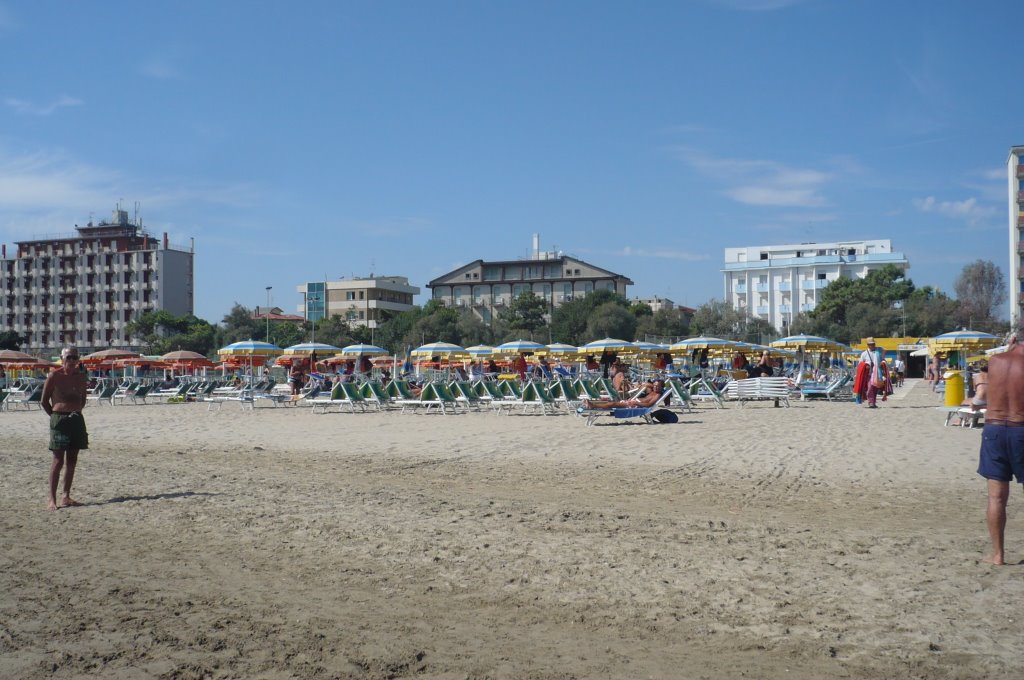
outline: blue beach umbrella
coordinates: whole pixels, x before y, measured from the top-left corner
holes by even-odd
[[[824,337],[801,334],[779,339],[770,343],[771,347],[787,349],[801,349],[809,351],[837,351],[841,349],[842,344],[835,341]]]
[[[260,341],[249,340],[236,342],[218,350],[219,357],[240,356],[274,356],[282,354],[283,350],[275,344]]]
[[[579,353],[579,348],[575,346],[563,343],[553,343],[545,346],[544,352],[553,356],[559,356],[574,355]]]
[[[620,352],[632,349],[634,347],[633,343],[624,340],[609,338],[599,339],[586,344],[579,348],[581,352],[589,354],[599,353],[605,351]]]
[[[545,350],[545,346],[540,343],[520,339],[504,343],[495,348],[494,354],[507,355],[518,354],[523,352],[532,353]]]
[[[642,341],[635,341],[632,343],[633,347],[629,351],[641,354],[658,354],[668,351],[668,348],[664,345]]]
[[[968,330],[960,330],[943,334],[932,338],[931,343],[937,346],[945,347],[950,346],[958,346],[964,349],[986,348],[995,346],[999,344],[1000,340],[997,336],[987,333]]]
[[[688,354],[696,350],[718,350],[723,352],[735,349],[740,344],[736,341],[712,337],[698,336],[680,341],[670,346],[669,351],[675,354]]]
[[[477,358],[484,357],[488,357],[492,356],[494,352],[494,347],[482,345],[478,345],[466,348],[466,351],[472,356]]]
[[[322,355],[340,351],[338,347],[322,343],[302,343],[283,349],[284,355],[311,355],[315,353]]]
[[[341,349],[339,354],[343,356],[361,356],[365,355],[372,356],[382,356],[388,353],[386,349],[373,345],[360,343],[347,346]]]
[[[411,352],[411,356],[418,357],[428,357],[439,356],[450,357],[453,355],[467,355],[466,348],[450,343],[442,342],[434,342],[418,347]]]

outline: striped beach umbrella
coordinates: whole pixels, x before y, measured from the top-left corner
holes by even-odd
[[[771,347],[786,349],[802,349],[808,351],[837,351],[841,349],[842,344],[835,341],[824,337],[801,334],[779,339],[770,343]]]
[[[712,337],[698,336],[680,341],[670,346],[669,351],[675,354],[689,354],[695,350],[716,350],[721,352],[725,352],[736,349],[739,343],[736,341]]]
[[[339,352],[341,349],[335,346],[323,343],[301,343],[284,349],[283,352],[286,355],[293,355],[308,356],[314,353],[322,355]]]
[[[483,345],[477,345],[466,348],[467,353],[476,358],[489,357],[494,354],[494,347]]]
[[[929,344],[936,349],[950,351],[964,349],[984,349],[997,346],[1000,342],[1000,338],[991,334],[963,329],[943,334],[932,338]]]
[[[635,341],[632,343],[633,348],[628,351],[640,354],[659,354],[668,351],[668,348],[664,345],[642,341]]]
[[[389,354],[386,349],[377,346],[362,343],[347,346],[341,349],[339,353],[341,356],[354,357],[365,355],[370,356],[380,356]]]
[[[590,354],[599,353],[605,351],[620,352],[628,350],[633,347],[633,343],[624,340],[609,338],[592,341],[579,348],[580,352]]]
[[[545,346],[543,353],[553,356],[560,356],[575,355],[579,353],[579,348],[576,346],[563,343],[552,343]]]
[[[418,357],[432,357],[437,356],[450,358],[455,355],[468,356],[466,349],[460,346],[451,343],[441,342],[435,342],[423,345],[411,351],[411,356]]]
[[[279,347],[270,343],[259,341],[247,340],[233,343],[225,347],[218,350],[218,356],[222,357],[274,356],[279,355],[284,351]]]
[[[521,339],[504,343],[498,346],[494,350],[494,354],[501,355],[512,355],[522,353],[534,353],[546,349],[543,344],[531,341]]]

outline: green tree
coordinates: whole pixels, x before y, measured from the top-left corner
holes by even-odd
[[[642,340],[649,337],[675,340],[687,336],[689,332],[689,323],[682,309],[677,308],[667,309],[663,308],[650,315],[639,316],[636,331],[636,339]]]
[[[614,301],[610,301],[596,307],[588,318],[586,330],[588,341],[602,339],[608,337],[629,340],[634,339],[637,325],[637,319],[624,304]]]
[[[954,284],[954,289],[959,306],[958,320],[961,325],[976,330],[1000,329],[1006,325],[999,317],[999,308],[1006,303],[1007,289],[1005,278],[1001,270],[993,262],[980,259],[964,267]]]
[[[914,283],[905,277],[903,271],[895,265],[888,265],[871,271],[862,279],[851,279],[843,277],[832,282],[822,291],[821,298],[811,315],[818,320],[824,320],[844,327],[851,320],[850,309],[854,305],[860,303],[874,304],[876,310],[891,309],[894,302],[907,300],[914,290]],[[888,335],[880,331],[874,331],[871,335]],[[860,307],[862,311],[866,308]]]
[[[353,329],[341,315],[333,315],[329,317],[316,322],[315,331],[316,342],[332,345],[340,348],[360,341],[355,339]],[[313,337],[311,326],[309,337]]]
[[[222,320],[218,334],[218,342],[222,347],[238,341],[251,340],[258,340],[265,337],[265,328],[260,328],[260,320],[254,319],[252,311],[236,302]]]
[[[0,333],[0,349],[7,349],[16,351],[20,351],[22,346],[23,346],[27,343],[28,339],[18,334],[14,331],[4,331]]]
[[[587,328],[589,317],[597,307],[612,302],[627,309],[629,303],[624,297],[608,290],[598,290],[584,296],[577,297],[558,306],[552,314],[551,327],[551,334],[554,341],[577,345],[581,345],[589,340],[596,339],[588,334]]]
[[[490,344],[494,342],[494,332],[492,328],[487,325],[471,311],[467,310],[461,312],[457,324],[457,328],[460,339],[460,344],[465,347],[470,347],[475,345]]]
[[[191,314],[177,317],[164,310],[156,310],[142,313],[126,325],[126,333],[133,341],[141,346],[143,353],[150,354],[162,354],[180,349],[210,355],[216,348],[217,330],[212,324]]]
[[[733,308],[728,302],[713,299],[697,307],[690,324],[690,331],[701,336],[718,337],[725,339],[737,339],[742,332],[747,320],[743,313]]]
[[[532,337],[534,332],[546,325],[545,316],[548,311],[548,302],[530,291],[525,291],[514,298],[509,305],[501,314],[501,318],[507,325],[507,332]]]

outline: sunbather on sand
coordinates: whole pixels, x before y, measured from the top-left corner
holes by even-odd
[[[665,384],[663,380],[658,379],[652,382],[645,383],[642,390],[634,397],[626,400],[612,401],[592,401],[584,400],[583,404],[586,408],[597,409],[626,408],[643,408],[651,406],[658,402],[664,392]]]

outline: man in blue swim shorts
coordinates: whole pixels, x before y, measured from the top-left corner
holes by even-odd
[[[1012,479],[1024,485],[1024,345],[1017,340],[1024,337],[1020,329],[1011,339],[1008,351],[993,355],[989,363],[988,403],[979,458],[978,474],[988,480],[988,501],[986,517],[992,545],[992,554],[984,560],[994,565],[1004,565],[1004,537],[1006,521],[1006,507],[1009,495],[1009,485]]]

